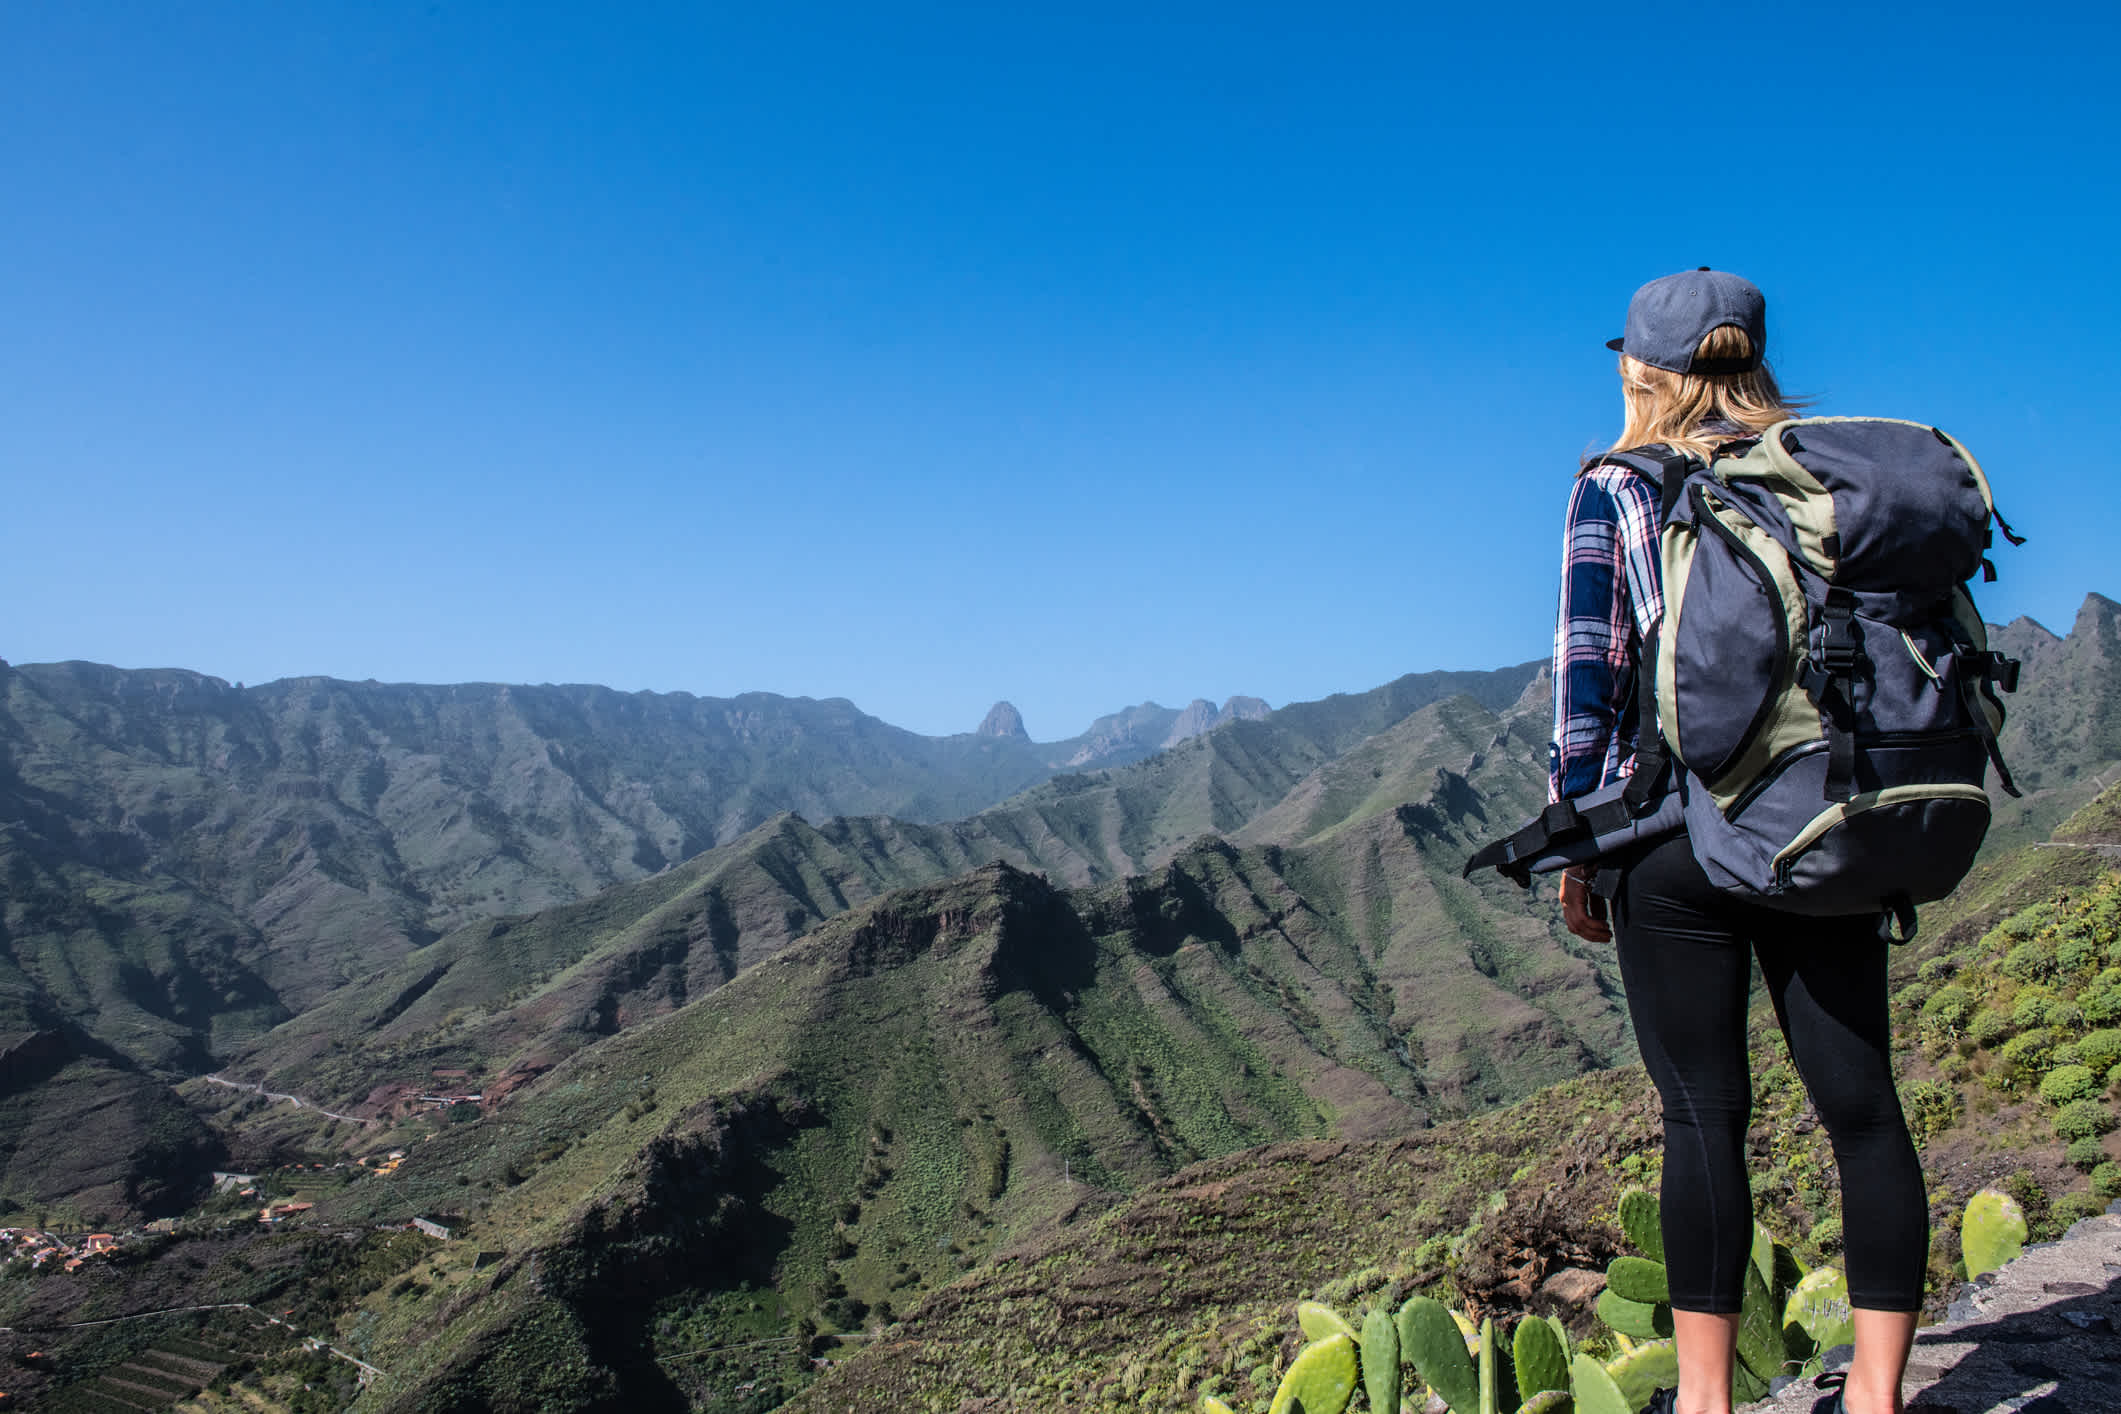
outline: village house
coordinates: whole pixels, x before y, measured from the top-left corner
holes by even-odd
[[[265,1225],[273,1225],[285,1219],[310,1210],[315,1206],[313,1202],[303,1202],[270,1203],[260,1210],[258,1221]]]

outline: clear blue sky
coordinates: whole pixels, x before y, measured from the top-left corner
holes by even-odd
[[[1004,696],[1049,740],[1127,702],[1255,693],[1277,703],[1369,687],[1412,669],[1497,666],[1546,651],[1562,498],[1577,454],[1618,431],[1609,338],[1640,281],[1705,262],[1747,274],[1768,291],[1774,361],[1825,409],[1938,421],[1980,453],[2028,547],[2007,553],[1983,609],[2065,628],[2087,589],[2121,595],[2115,568],[2121,191],[2112,7],[1486,6],[1054,6],[342,3],[83,3],[0,7],[0,657],[185,666],[249,682],[302,672],[396,680],[598,681],[622,688],[841,696],[918,731],[968,730]]]

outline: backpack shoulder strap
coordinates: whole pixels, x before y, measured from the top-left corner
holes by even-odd
[[[1584,464],[1585,471],[1601,466],[1613,466],[1633,472],[1658,488],[1660,497],[1660,522],[1668,518],[1680,495],[1680,487],[1690,473],[1702,465],[1697,459],[1661,444],[1603,453]]]

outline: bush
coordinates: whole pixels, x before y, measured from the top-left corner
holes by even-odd
[[[2079,995],[2079,1006],[2087,1022],[2092,1025],[2103,1026],[2121,1022],[2121,982],[2111,983],[2101,981],[2086,989]]]
[[[1831,1253],[1840,1250],[1842,1244],[1843,1226],[1840,1217],[1830,1216],[1821,1220],[1812,1227],[1809,1234],[1810,1243],[1823,1253]]]
[[[2087,1067],[2075,1064],[2064,1064],[2051,1071],[2040,1083],[2040,1094],[2049,1104],[2061,1107],[2075,1101],[2087,1099],[2097,1092],[2098,1086],[2093,1074]]]
[[[1957,971],[1957,964],[1948,958],[1938,957],[1925,960],[1917,969],[1917,976],[1923,982],[1935,985],[1941,983]]]
[[[1951,1126],[1958,1114],[1958,1095],[1952,1087],[1935,1081],[1921,1081],[1904,1086],[1902,1092],[1902,1105],[1910,1130],[1918,1145]]]
[[[2051,1057],[2054,1042],[2052,1034],[2043,1027],[2035,1027],[2021,1033],[2003,1046],[1997,1054],[2005,1069],[2015,1076],[2028,1079],[2046,1069]]]
[[[2121,1062],[2121,1028],[2108,1027],[2086,1033],[2075,1045],[2078,1062],[2101,1074]]]
[[[1974,1004],[1972,997],[1963,989],[1949,985],[1938,989],[1922,1006],[1922,1028],[1926,1034],[1942,1037],[1956,1037],[1973,1014]]]
[[[2022,1030],[2045,1025],[2047,1010],[2053,999],[2044,988],[2030,987],[2022,991],[2012,1009],[2011,1018],[2013,1025]]]
[[[1932,988],[1923,982],[1917,981],[1902,988],[1893,995],[1892,1002],[1896,1008],[1911,1010],[1919,1009],[1932,995]]]
[[[2090,1176],[2091,1191],[2096,1195],[2109,1201],[2121,1197],[2121,1165],[2107,1160],[2093,1169]]]
[[[2073,974],[2089,970],[2100,960],[2100,949],[2096,940],[2085,934],[2072,934],[2062,940],[2056,950],[2056,962],[2059,970],[2065,974]]]
[[[2106,1203],[2089,1192],[2079,1191],[2067,1194],[2056,1200],[2051,1211],[2051,1220],[2057,1229],[2064,1229],[2078,1221],[2103,1214]]]
[[[2008,976],[2018,981],[2028,983],[2044,981],[2054,976],[2058,969],[2054,953],[2039,940],[2028,940],[2011,948],[2000,963],[2001,970]]]
[[[2082,1030],[2086,1023],[2085,1016],[2078,1005],[2066,999],[2050,1000],[2045,1009],[2044,1022],[2049,1027],[2072,1032]]]
[[[2088,1136],[2069,1142],[2066,1152],[2066,1161],[2081,1172],[2090,1172],[2106,1161],[2103,1141],[2096,1136]]]
[[[1969,1027],[1968,1034],[1975,1043],[1984,1048],[1993,1049],[2011,1036],[2015,1029],[2009,1016],[1994,1008],[1985,1008],[1976,1014]]]
[[[2055,1048],[2051,1055],[2051,1064],[2058,1067],[2080,1065],[2080,1059],[2077,1047],[2069,1042]]]
[[[2062,1139],[2071,1140],[2104,1134],[2115,1128],[2115,1118],[2109,1109],[2098,1100],[2081,1099],[2065,1105],[2057,1111],[2053,1121],[2055,1131]]]

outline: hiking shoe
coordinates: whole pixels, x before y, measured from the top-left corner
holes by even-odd
[[[1651,1399],[1640,1414],[1675,1414],[1677,1402],[1677,1388],[1659,1388],[1653,1395]]]
[[[1842,1388],[1846,1379],[1845,1372],[1834,1371],[1819,1375],[1815,1381],[1816,1387],[1829,1391],[1818,1399],[1813,1406],[1811,1414],[1847,1414]]]

